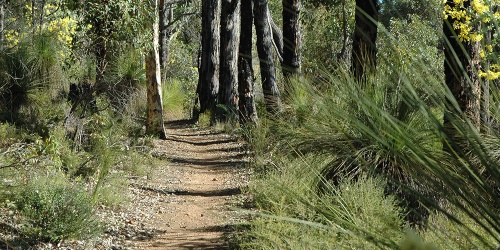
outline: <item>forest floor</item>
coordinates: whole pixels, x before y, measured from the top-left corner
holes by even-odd
[[[249,156],[244,143],[232,136],[206,128],[199,128],[186,120],[167,123],[167,140],[153,140],[153,155],[161,160],[160,166],[155,168],[146,176],[128,177],[129,181],[128,189],[123,191],[124,199],[129,200],[124,206],[113,209],[102,207],[98,208],[98,215],[105,224],[105,231],[98,239],[91,242],[83,241],[67,241],[57,245],[40,243],[35,246],[36,249],[104,249],[230,249],[231,232],[236,224],[246,220],[247,216],[233,209],[244,204],[247,199],[240,189],[248,184],[250,174],[248,166]]]

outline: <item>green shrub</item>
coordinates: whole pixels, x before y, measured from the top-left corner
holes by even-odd
[[[39,176],[33,179],[26,186],[21,187],[16,196],[16,204],[20,212],[26,219],[27,224],[21,230],[28,236],[38,240],[54,242],[70,238],[88,238],[94,236],[100,232],[99,224],[94,214],[94,210],[92,202],[92,197],[87,193],[82,185],[71,183],[60,173],[51,173],[46,176]]]
[[[443,213],[439,212],[434,212],[429,216],[428,225],[426,228],[421,230],[421,235],[425,241],[432,242],[442,249],[487,249],[493,246],[500,246],[494,237],[490,235],[482,226],[469,215],[455,207],[450,207],[446,210],[451,212],[453,217],[458,221],[454,221]],[[485,223],[484,220],[479,223]]]
[[[261,212],[257,213],[257,217],[251,221],[245,237],[240,238],[240,246],[245,249],[373,249],[377,247],[387,248],[396,247],[398,243],[404,239],[406,227],[403,218],[403,213],[394,196],[385,196],[385,182],[376,178],[362,177],[358,180],[345,181],[338,186],[331,186],[322,194],[317,194],[313,184],[318,172],[331,159],[322,159],[310,155],[303,158],[294,160],[282,166],[281,171],[277,171],[252,185],[255,202]]]

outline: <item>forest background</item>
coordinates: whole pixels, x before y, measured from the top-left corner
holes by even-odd
[[[431,249],[497,248],[500,244],[500,172],[498,82],[498,36],[499,2],[494,0],[417,0],[352,1],[348,0],[301,1],[228,0],[216,1],[167,0],[154,2],[127,0],[60,1],[52,0],[0,0],[0,204],[4,211],[17,211],[26,223],[17,229],[31,241],[58,242],[68,239],[92,238],[102,233],[102,224],[94,215],[96,206],[121,206],[125,204],[118,192],[126,183],[125,174],[144,175],[157,163],[150,151],[153,137],[165,138],[163,120],[192,119],[200,126],[213,126],[246,138],[253,155],[254,181],[247,191],[252,197],[251,220],[234,231],[234,248],[285,249],[374,248]]]

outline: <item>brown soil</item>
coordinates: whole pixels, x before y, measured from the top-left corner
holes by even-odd
[[[141,249],[225,249],[229,248],[224,236],[232,224],[241,219],[242,215],[230,209],[237,204],[240,187],[246,185],[248,176],[244,168],[248,160],[244,145],[235,138],[225,134],[206,129],[194,128],[193,124],[181,122],[174,122],[167,126],[167,140],[158,140],[154,142],[156,156],[165,159],[165,165],[153,172],[149,180],[139,180],[130,187],[144,195],[159,197],[153,206],[159,206],[158,211],[143,222],[144,228],[154,229],[155,233],[148,237],[136,237],[130,242],[132,248]]]

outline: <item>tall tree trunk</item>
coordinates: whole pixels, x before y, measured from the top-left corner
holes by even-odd
[[[153,26],[153,48],[147,55],[145,59],[146,61],[147,94],[147,104],[146,127],[146,133],[158,136],[162,139],[166,139],[166,135],[164,127],[162,94],[159,52],[159,37],[158,8],[158,0],[155,0],[155,18]]]
[[[300,13],[301,5],[300,0],[282,0],[283,10],[283,41],[284,45],[283,52],[283,62],[282,67],[285,79],[300,72],[301,62],[301,40],[300,17]]]
[[[260,71],[261,75],[263,92],[267,111],[271,113],[278,113],[282,111],[280,93],[276,81],[276,72],[272,50],[273,46],[273,39],[269,20],[270,20],[268,8],[268,0],[255,0],[254,5],[254,20],[257,38],[257,49],[260,62]]]
[[[490,108],[490,87],[491,81],[487,80],[484,80],[482,92],[482,100],[481,110],[480,112],[482,116],[481,118],[484,125],[482,126],[491,131],[492,123]],[[493,30],[489,30],[487,31],[486,32],[485,38],[486,40],[486,44],[492,44]],[[489,60],[485,60],[484,65],[484,71],[487,72],[490,70],[490,62]]]
[[[169,54],[170,38],[172,31],[169,25],[173,20],[173,12],[174,8],[173,6],[167,7],[165,0],[160,0],[159,5],[159,24],[160,34],[159,38],[160,44],[160,60],[161,76],[162,82],[166,80],[167,76],[168,63],[169,59]]]
[[[355,29],[353,39],[351,69],[357,80],[362,80],[369,71],[375,72],[376,64],[376,51],[377,53],[376,45],[377,31],[378,13],[380,8],[378,0],[356,0],[355,19]]]
[[[4,7],[5,9],[5,4],[6,0],[0,0],[0,51],[4,50],[3,49],[4,43],[4,31],[5,27],[4,24],[5,16],[5,12]]]
[[[237,106],[239,102],[238,97],[238,60],[240,36],[240,0],[222,0],[221,22],[221,26],[220,77],[219,103],[225,106],[224,110],[219,110],[222,112],[219,118],[222,120],[233,119],[237,117]]]
[[[460,131],[456,131],[453,121],[464,118],[461,115],[462,111],[479,130],[480,125],[480,111],[481,87],[477,71],[479,64],[479,54],[480,46],[479,42],[474,42],[468,41],[460,42],[457,36],[460,31],[453,28],[453,23],[460,20],[454,19],[451,14],[443,21],[443,31],[445,38],[445,45],[444,49],[445,59],[444,63],[445,81],[447,85],[458,105],[458,111],[454,108],[453,103],[449,101],[446,105],[444,113],[444,124],[445,132],[451,137],[460,140]],[[454,1],[448,1],[447,4],[453,9],[455,5]],[[465,1],[464,6],[467,9],[470,5],[470,1]],[[456,148],[444,148],[447,150],[457,150],[461,153],[461,150]]]
[[[256,111],[254,95],[254,72],[252,62],[252,42],[253,4],[253,0],[242,0],[241,5],[241,29],[238,65],[238,81],[239,103],[240,123],[243,124],[250,122],[256,122],[258,118]]]
[[[202,38],[201,59],[201,63],[199,71],[199,79],[197,91],[200,104],[200,112],[203,113],[207,110],[215,111],[219,90],[220,57],[220,22],[221,0],[204,0],[202,3]]]
[[[343,39],[342,48],[340,54],[340,55],[342,59],[346,60],[347,56],[347,48],[348,34],[347,29],[348,31],[348,20],[347,18],[346,0],[342,0],[342,27]]]
[[[159,57],[161,73],[161,77],[162,83],[166,78],[166,67],[167,59],[166,61],[167,51],[166,53],[167,45],[167,15],[166,11],[167,6],[166,5],[165,0],[159,0],[159,53]]]

